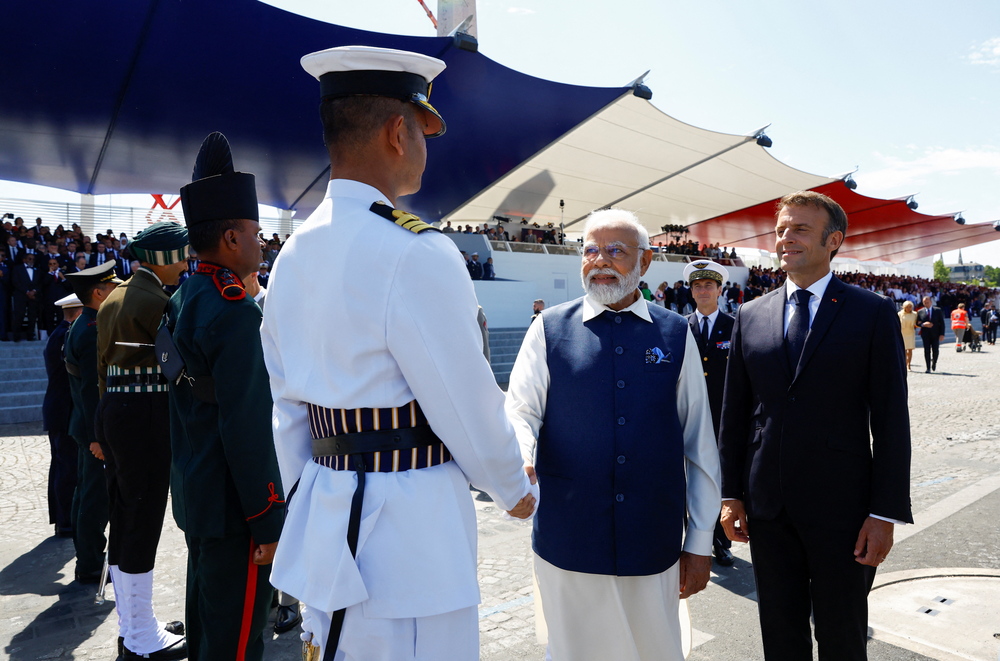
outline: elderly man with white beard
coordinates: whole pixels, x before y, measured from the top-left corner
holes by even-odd
[[[719,459],[698,347],[684,317],[647,302],[636,289],[652,258],[647,232],[632,212],[612,209],[593,212],[588,219],[584,239],[582,273],[584,297],[546,309],[528,331],[511,374],[506,406],[516,430],[529,476],[536,477],[541,493],[532,536],[535,568],[553,661],[614,660],[618,661],[683,660],[677,602],[705,588],[709,577],[714,526],[720,510]]]

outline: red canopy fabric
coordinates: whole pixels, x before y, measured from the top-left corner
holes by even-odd
[[[998,237],[991,223],[959,226],[952,215],[934,216],[918,213],[908,207],[905,199],[888,200],[868,197],[855,193],[841,179],[812,189],[829,196],[840,204],[848,214],[849,224],[847,239],[838,256],[865,261],[886,261],[898,263],[994,240]],[[699,242],[773,251],[776,199],[689,225],[690,238]]]

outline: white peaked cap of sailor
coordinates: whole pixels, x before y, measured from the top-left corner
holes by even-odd
[[[320,82],[320,97],[333,99],[356,96],[378,96],[396,99],[417,105],[429,114],[429,123],[424,129],[425,136],[429,138],[440,136],[446,131],[446,124],[441,114],[430,102],[432,82],[446,67],[445,61],[415,52],[366,46],[351,45],[332,48],[307,54],[301,58],[301,67]]]
[[[307,54],[301,58],[301,64],[306,72],[318,79],[324,74],[333,72],[356,71],[390,71],[411,73],[420,75],[429,83],[446,68],[445,62],[436,58],[418,53],[394,49],[355,45],[331,48]]]
[[[62,298],[55,302],[56,307],[66,308],[83,307],[82,303],[76,294],[71,294]]]
[[[683,271],[683,280],[689,284],[695,280],[706,279],[712,279],[722,284],[730,280],[729,271],[722,265],[707,259],[696,259],[688,264]]]

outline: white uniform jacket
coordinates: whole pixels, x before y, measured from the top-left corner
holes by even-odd
[[[373,202],[387,199],[376,188],[351,180],[331,180],[325,200],[282,248],[270,278],[262,328],[262,341],[274,402],[274,441],[283,483],[299,485],[290,503],[271,574],[272,585],[325,612],[360,603],[367,617],[424,617],[478,604],[476,519],[468,482],[488,492],[502,510],[511,509],[530,490],[513,430],[504,413],[504,398],[483,355],[474,289],[455,243],[437,232],[415,234],[368,210]],[[400,406],[416,398],[433,430],[449,449],[455,460],[435,467],[392,473],[368,473],[356,561],[346,542],[350,504],[357,480],[354,471],[335,471],[312,462],[306,404],[349,409]]]

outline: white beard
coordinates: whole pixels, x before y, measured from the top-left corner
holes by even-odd
[[[640,259],[637,259],[634,269],[625,276],[621,276],[618,272],[612,269],[594,269],[585,274],[581,271],[583,287],[586,294],[590,296],[596,302],[605,306],[609,306],[617,303],[637,290],[640,281],[642,264]],[[611,284],[597,284],[592,282],[592,278],[598,275],[612,275],[618,277],[618,282]]]

